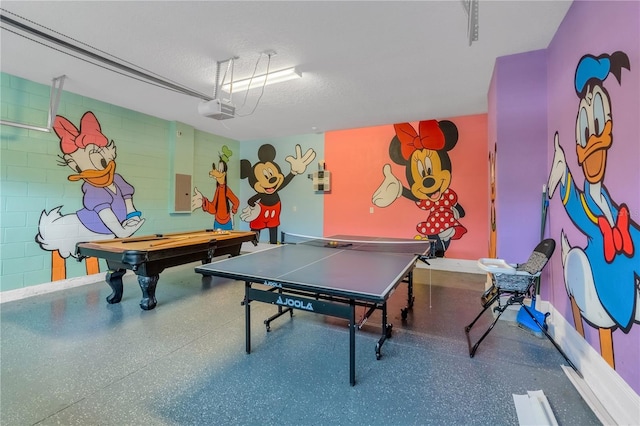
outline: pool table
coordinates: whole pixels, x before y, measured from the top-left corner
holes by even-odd
[[[240,254],[240,250],[243,242],[251,242],[256,246],[258,241],[257,233],[250,231],[223,231],[209,229],[200,231],[160,234],[77,243],[76,254],[79,261],[90,256],[105,259],[109,269],[105,279],[113,291],[106,299],[109,304],[120,303],[123,293],[123,285],[122,278],[128,268],[138,276],[138,282],[142,291],[140,306],[144,311],[154,309],[157,303],[155,293],[160,273],[166,268],[201,260],[203,264],[210,263],[212,258],[224,255],[236,256]]]

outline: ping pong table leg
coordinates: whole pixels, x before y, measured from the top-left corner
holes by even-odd
[[[246,348],[246,352],[249,354],[251,351],[251,338],[250,315],[250,309],[249,290],[251,287],[251,283],[247,281],[245,283],[245,298],[244,302],[245,308],[245,326]]]
[[[349,322],[350,334],[349,338],[350,340],[349,346],[350,358],[350,382],[351,386],[355,386],[355,333],[357,325],[355,320],[356,316],[355,311],[355,303],[352,299],[350,302],[350,307],[351,309]]]
[[[401,316],[402,320],[406,320],[408,315],[408,311],[412,309],[414,301],[413,290],[413,271],[410,271],[404,281],[407,282],[407,306],[401,310]]]
[[[392,324],[387,324],[387,306],[385,301],[381,306],[382,314],[382,335],[376,345],[375,348],[376,359],[379,360],[381,359],[381,348],[387,338],[390,338],[392,333]]]

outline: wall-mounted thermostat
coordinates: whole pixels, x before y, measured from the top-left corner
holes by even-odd
[[[330,192],[330,172],[325,170],[320,170],[313,173],[313,187],[314,191],[321,192]]]

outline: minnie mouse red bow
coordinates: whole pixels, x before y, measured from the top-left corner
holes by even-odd
[[[409,159],[414,151],[423,149],[438,150],[442,149],[445,144],[445,140],[444,135],[439,126],[436,120],[419,121],[419,132],[418,134],[410,123],[404,123],[394,124],[394,128],[397,136],[401,144],[401,152],[405,160]]]

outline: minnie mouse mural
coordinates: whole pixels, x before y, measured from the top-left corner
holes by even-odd
[[[92,112],[86,112],[81,119],[79,129],[65,117],[57,116],[52,127],[60,140],[61,160],[59,164],[70,168],[75,172],[67,177],[71,181],[84,181],[82,185],[83,199],[83,208],[72,214],[61,215],[61,205],[48,212],[43,210],[35,239],[42,249],[52,252],[52,280],[66,278],[56,275],[56,268],[61,268],[60,263],[70,256],[75,256],[76,243],[116,237],[121,238],[131,236],[142,226],[145,220],[133,204],[134,187],[124,180],[115,170],[116,146],[101,131],[100,123]]]
[[[388,207],[398,198],[403,197],[415,203],[417,207],[426,212],[425,220],[417,224],[415,228],[418,233],[414,238],[434,240],[435,244],[435,254],[439,257],[443,257],[452,240],[460,239],[468,230],[458,220],[465,216],[465,211],[459,203],[457,195],[451,187],[452,175],[452,165],[448,152],[455,147],[458,141],[458,129],[452,121],[425,120],[419,122],[418,132],[410,123],[394,123],[395,136],[390,140],[389,155],[392,161],[404,167],[407,182],[409,186],[405,187],[400,179],[393,175],[390,163],[383,166],[384,180],[372,196],[372,203],[379,207]]]

